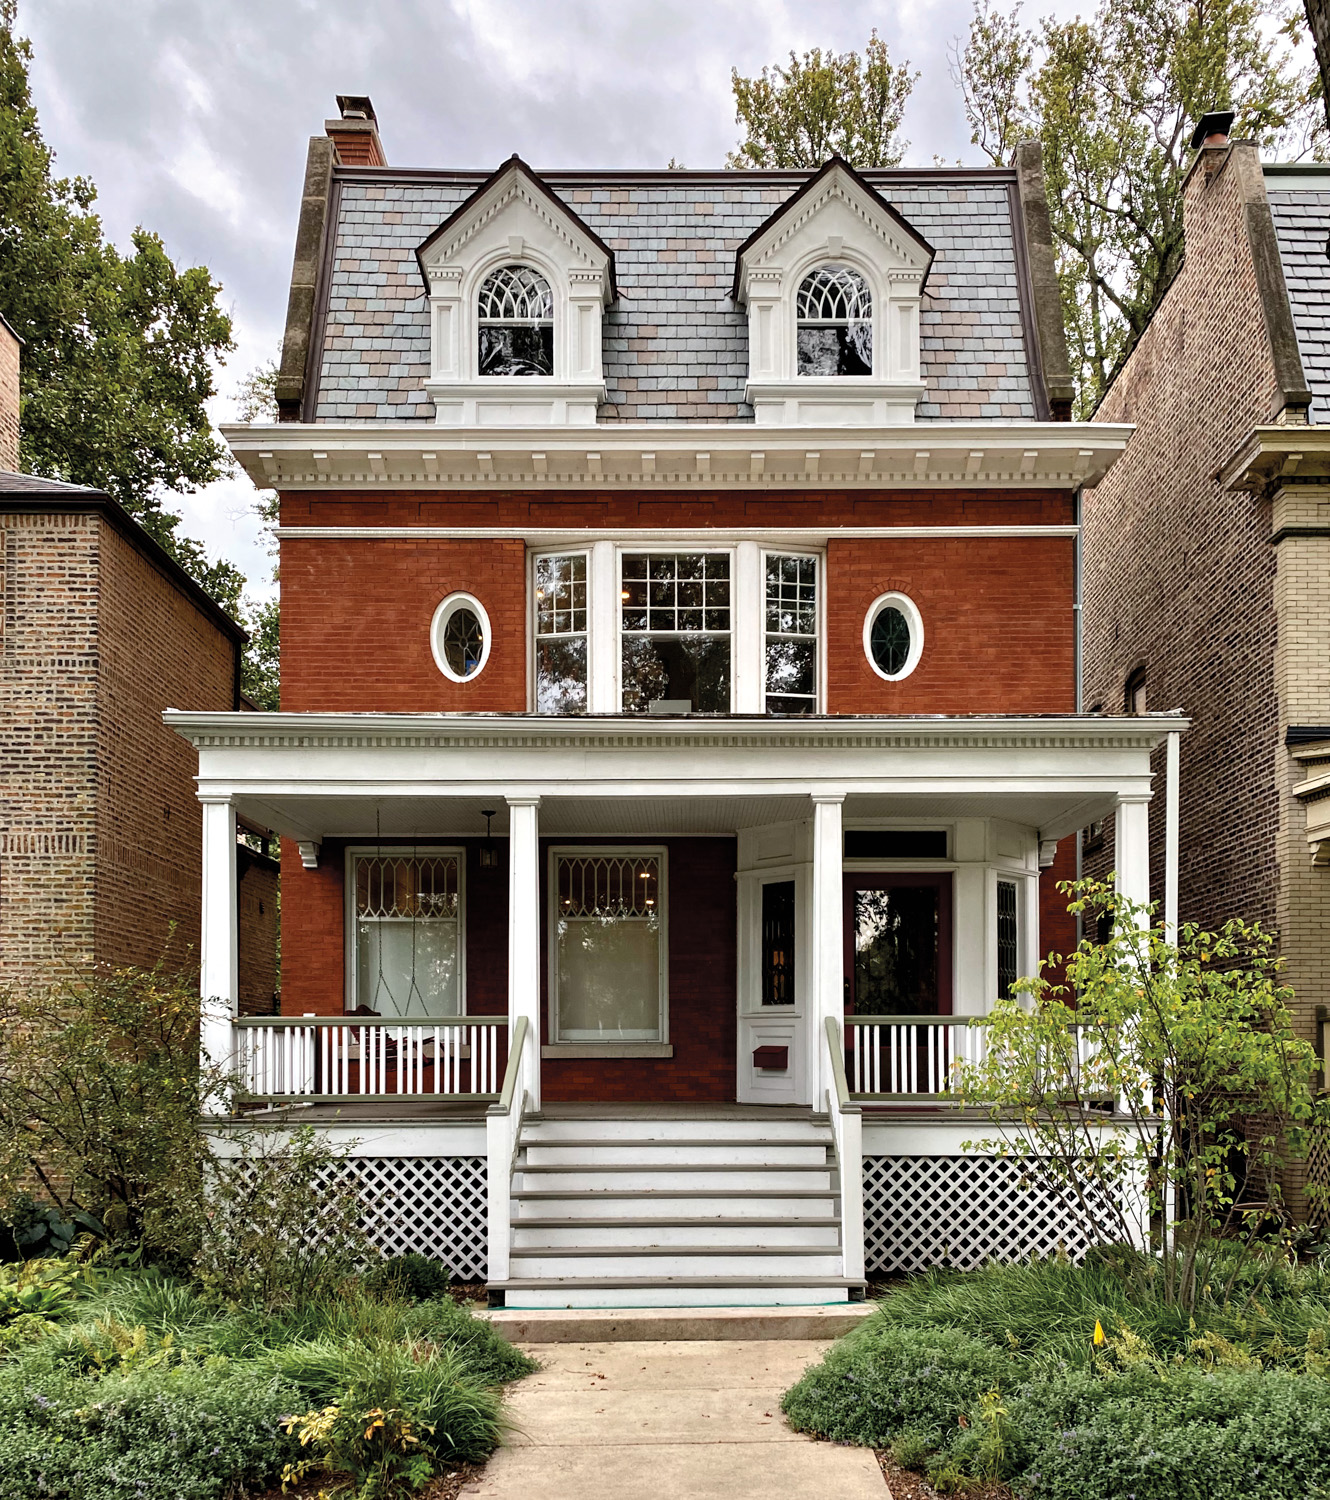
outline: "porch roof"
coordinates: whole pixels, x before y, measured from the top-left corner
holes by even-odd
[[[506,798],[541,798],[541,833],[567,835],[724,833],[808,816],[812,799],[844,796],[846,819],[995,816],[1036,828],[1044,838],[1061,838],[1112,811],[1119,799],[1150,797],[1150,754],[1166,735],[1189,727],[1183,715],[939,716],[786,718],[733,716],[643,719],[608,716],[553,717],[527,714],[201,713],[167,710],[164,722],[198,747],[200,798],[232,801],[240,814],[296,840],[480,834],[486,827],[481,808],[495,808],[494,832],[506,832]]]

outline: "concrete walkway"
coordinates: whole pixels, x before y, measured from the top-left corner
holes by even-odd
[[[520,1429],[462,1495],[480,1500],[751,1500],[782,1500],[805,1495],[836,1500],[891,1500],[872,1451],[810,1441],[787,1428],[778,1406],[782,1394],[829,1346],[829,1341],[728,1341],[529,1344],[544,1368],[510,1389],[507,1412]]]

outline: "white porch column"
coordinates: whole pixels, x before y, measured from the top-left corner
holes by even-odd
[[[1164,921],[1171,941],[1176,942],[1178,915],[1180,792],[1180,733],[1175,731],[1168,734],[1166,740],[1165,815],[1165,858],[1163,904]]]
[[[238,1010],[238,914],[236,852],[237,825],[235,810],[227,799],[202,801],[202,897],[200,958],[201,1025],[200,1030],[201,1065],[230,1068],[234,1052],[232,1021]],[[219,1101],[214,1098],[206,1105],[210,1112],[219,1111]]]
[[[814,1108],[820,1111],[826,1108],[826,1089],[834,1086],[830,1071],[825,1020],[830,1015],[841,1025],[844,1010],[843,839],[842,834],[844,793],[834,794],[814,794],[811,951],[813,992],[810,1006],[814,1054],[810,1075],[815,1084]]]
[[[1144,906],[1149,901],[1149,823],[1148,818],[1149,796],[1120,796],[1116,809],[1115,837],[1116,891]]]
[[[530,1029],[527,1057],[519,1087],[525,1089],[531,1110],[540,1110],[541,1044],[539,969],[540,929],[538,818],[540,798],[506,798],[509,810],[509,976],[508,981],[510,1037],[519,1016],[526,1015]]]

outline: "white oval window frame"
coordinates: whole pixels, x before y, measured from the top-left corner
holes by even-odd
[[[447,680],[460,684],[470,684],[482,675],[490,657],[492,645],[492,633],[488,613],[478,599],[468,593],[454,592],[443,599],[434,612],[430,628],[430,641],[432,653],[437,667]],[[480,623],[482,634],[482,650],[479,664],[473,672],[465,676],[457,674],[448,663],[442,648],[444,630],[454,613],[463,608],[471,609]]]
[[[865,617],[863,629],[863,648],[869,666],[878,677],[889,682],[901,681],[910,676],[916,668],[921,658],[924,645],[924,629],[921,614],[914,602],[907,595],[894,591],[889,591],[878,596],[869,607]],[[873,657],[871,638],[873,625],[880,612],[886,607],[895,607],[904,616],[910,632],[910,647],[903,669],[894,675],[884,672]]]

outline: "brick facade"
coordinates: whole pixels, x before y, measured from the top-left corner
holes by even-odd
[[[20,436],[19,420],[20,410],[20,356],[21,342],[4,319],[0,316],[0,471],[18,472],[19,466]]]
[[[201,816],[194,785],[196,758],[192,747],[164,727],[160,716],[166,707],[227,710],[235,706],[240,636],[110,500],[49,485],[27,501],[10,488],[0,514],[4,615],[0,651],[0,698],[7,706],[4,789],[0,807],[0,983],[32,983],[97,965],[153,964],[164,955],[186,967],[197,963],[200,918]],[[270,1008],[276,940],[276,901],[268,900],[263,913],[264,932],[250,922],[245,952]]]

